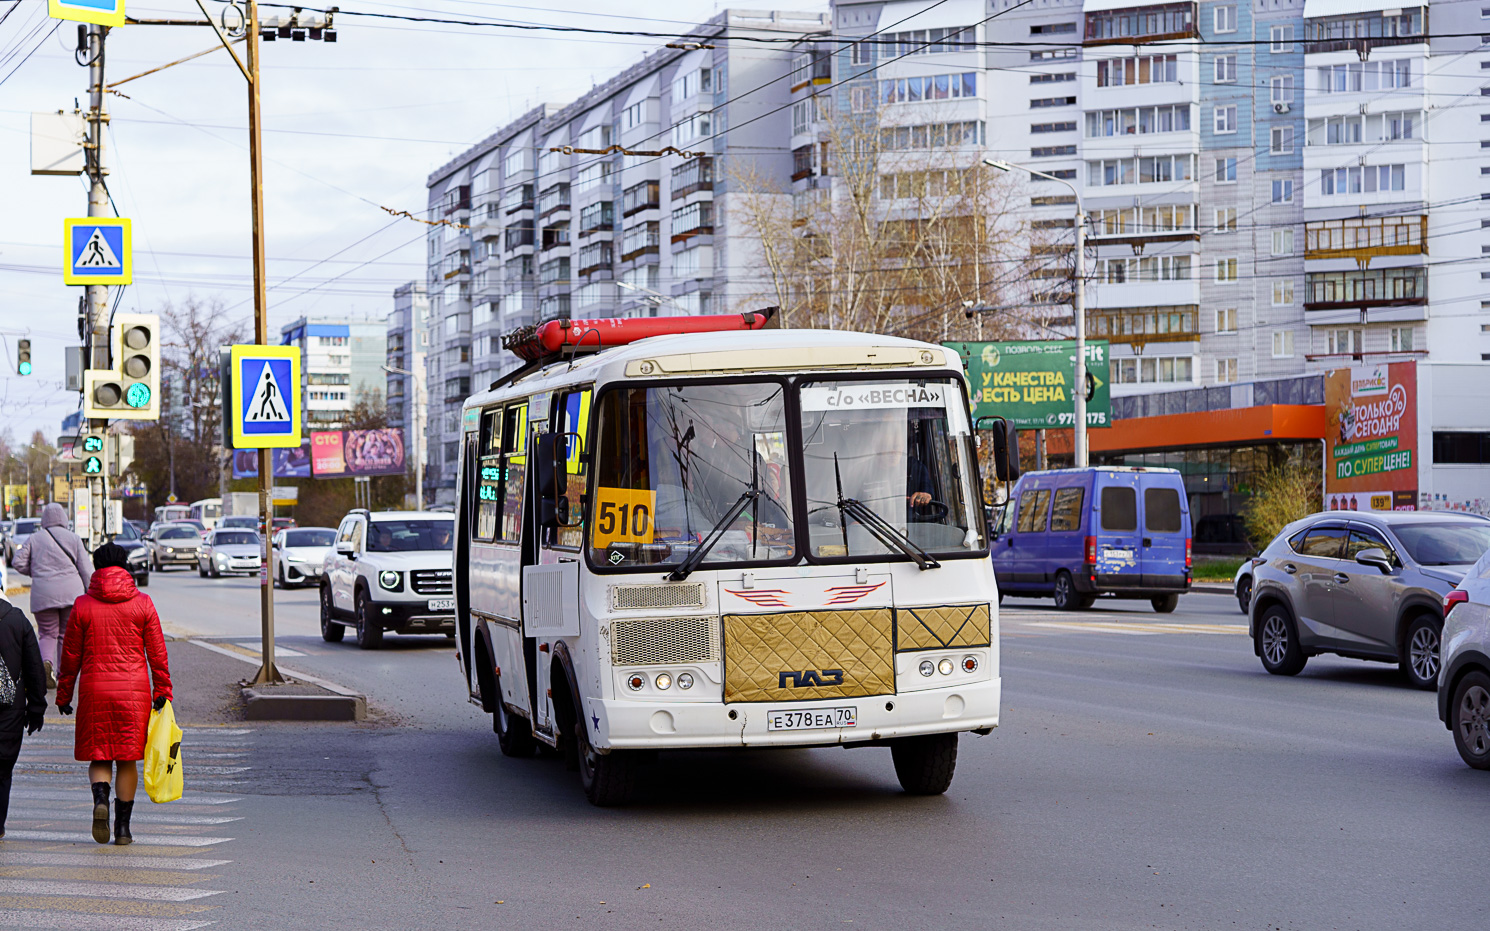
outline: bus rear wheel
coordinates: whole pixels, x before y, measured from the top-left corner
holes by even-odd
[[[956,733],[897,738],[890,740],[892,757],[899,782],[906,793],[914,795],[939,795],[946,792],[952,781],[956,765],[958,737]]]
[[[497,736],[500,749],[504,756],[516,758],[527,758],[533,755],[536,743],[529,722],[525,719],[511,715],[507,710],[503,701],[499,680],[494,682],[493,710],[493,730]]]
[[[615,750],[602,754],[591,745],[585,720],[576,700],[573,715],[573,736],[581,784],[587,799],[597,807],[610,807],[626,804],[631,798],[634,790],[639,760],[636,753]]]

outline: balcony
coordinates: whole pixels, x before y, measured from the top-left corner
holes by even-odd
[[[622,200],[623,217],[629,217],[644,210],[660,208],[660,182],[656,180],[647,180],[625,189]]]
[[[1423,305],[1427,303],[1427,287],[1426,268],[1417,267],[1345,272],[1307,273],[1306,278],[1304,307],[1305,311],[1341,309],[1367,309],[1381,307]]]
[[[516,213],[534,208],[534,186],[530,184],[523,184],[507,191],[503,196],[501,204],[506,215],[511,216]]]
[[[1427,42],[1427,12],[1424,5],[1413,8],[1403,8],[1393,12],[1360,12],[1343,16],[1314,18],[1306,21],[1304,27],[1304,50],[1307,55],[1335,51],[1357,51],[1365,61],[1372,48],[1411,44],[1423,44]]]
[[[1150,343],[1189,342],[1200,340],[1198,305],[1178,305],[1136,309],[1110,310],[1087,310],[1087,334],[1090,338],[1107,340],[1112,343],[1142,346]]]
[[[677,200],[699,191],[713,191],[714,167],[712,157],[698,157],[672,170],[671,199]]]
[[[566,183],[560,183],[545,189],[539,196],[536,208],[540,219],[544,219],[559,211],[566,211],[570,209],[570,185]]]
[[[442,212],[445,217],[458,212],[469,210],[471,206],[471,190],[469,185],[461,185],[454,189],[446,192],[441,203]]]
[[[1310,222],[1305,224],[1305,259],[1324,259],[1345,258],[1354,259],[1363,267],[1375,256],[1427,254],[1427,216],[1420,215],[1391,217],[1358,217],[1339,220]]]
[[[1092,213],[1092,230],[1088,241],[1098,245],[1129,245],[1137,255],[1142,253],[1144,245],[1199,240],[1200,234],[1194,223],[1198,212],[1194,204],[1097,210]]]
[[[545,227],[542,231],[540,250],[547,251],[558,248],[568,247],[570,243],[570,233],[568,224],[564,223],[553,226]]]
[[[580,216],[580,235],[585,236],[600,232],[607,232],[612,230],[614,225],[614,218],[613,201],[600,201],[588,205],[581,209]]]
[[[611,270],[613,263],[613,250],[610,242],[601,242],[582,247],[579,251],[579,274],[584,277],[603,270]]]
[[[654,221],[626,230],[622,242],[621,261],[629,261],[647,254],[658,254],[660,246],[659,222]]]
[[[1196,3],[1171,3],[1171,4],[1087,13],[1085,17],[1084,46],[1133,45],[1174,39],[1199,38]]]
[[[530,225],[520,225],[506,228],[504,232],[503,246],[505,251],[511,251],[520,247],[532,247],[535,242],[535,228]]]

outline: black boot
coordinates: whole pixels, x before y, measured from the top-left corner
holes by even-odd
[[[134,801],[126,801],[115,798],[116,807],[115,824],[115,845],[127,845],[133,842],[132,834],[130,828],[130,822]]]
[[[91,785],[94,801],[92,835],[94,840],[100,844],[107,844],[109,840],[109,800],[110,784],[106,782],[95,782]]]

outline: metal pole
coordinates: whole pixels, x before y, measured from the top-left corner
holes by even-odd
[[[269,346],[263,210],[262,135],[260,116],[259,26],[256,1],[249,0],[247,7],[247,33],[245,37],[247,64],[251,202],[255,344]],[[275,666],[273,588],[270,577],[272,558],[273,519],[270,492],[272,480],[271,450],[259,450],[259,510],[263,531],[263,543],[260,579],[262,665],[252,684],[283,682],[283,678]]]
[[[1076,197],[1075,256],[1075,272],[1073,306],[1075,333],[1074,418],[1074,465],[1079,468],[1089,465],[1086,408],[1085,316],[1084,297],[1085,259],[1085,215],[1079,194],[1073,184],[1072,189]]]
[[[407,377],[414,381],[418,403],[415,419],[416,435],[416,509],[422,511],[424,507],[424,448],[426,441],[423,435],[425,404],[425,392],[417,376],[412,373]]]
[[[109,28],[101,25],[88,25],[87,32],[89,63],[89,137],[86,146],[89,181],[88,217],[103,217],[109,215],[109,198],[104,179],[105,173],[103,162],[104,124],[107,120],[104,96],[105,41]],[[90,367],[96,369],[110,368],[108,288],[99,284],[86,287],[86,304],[91,346]],[[92,548],[102,542],[102,502],[107,500],[107,483],[105,474],[88,477],[87,486],[91,505],[90,526],[76,528]],[[101,433],[107,430],[107,419],[89,419],[88,429]]]

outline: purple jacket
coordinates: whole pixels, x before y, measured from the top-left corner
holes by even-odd
[[[72,606],[75,600],[84,593],[93,573],[91,557],[80,538],[67,528],[66,511],[60,503],[49,503],[43,509],[40,527],[16,553],[13,560],[13,569],[31,577],[30,607],[32,612]]]

